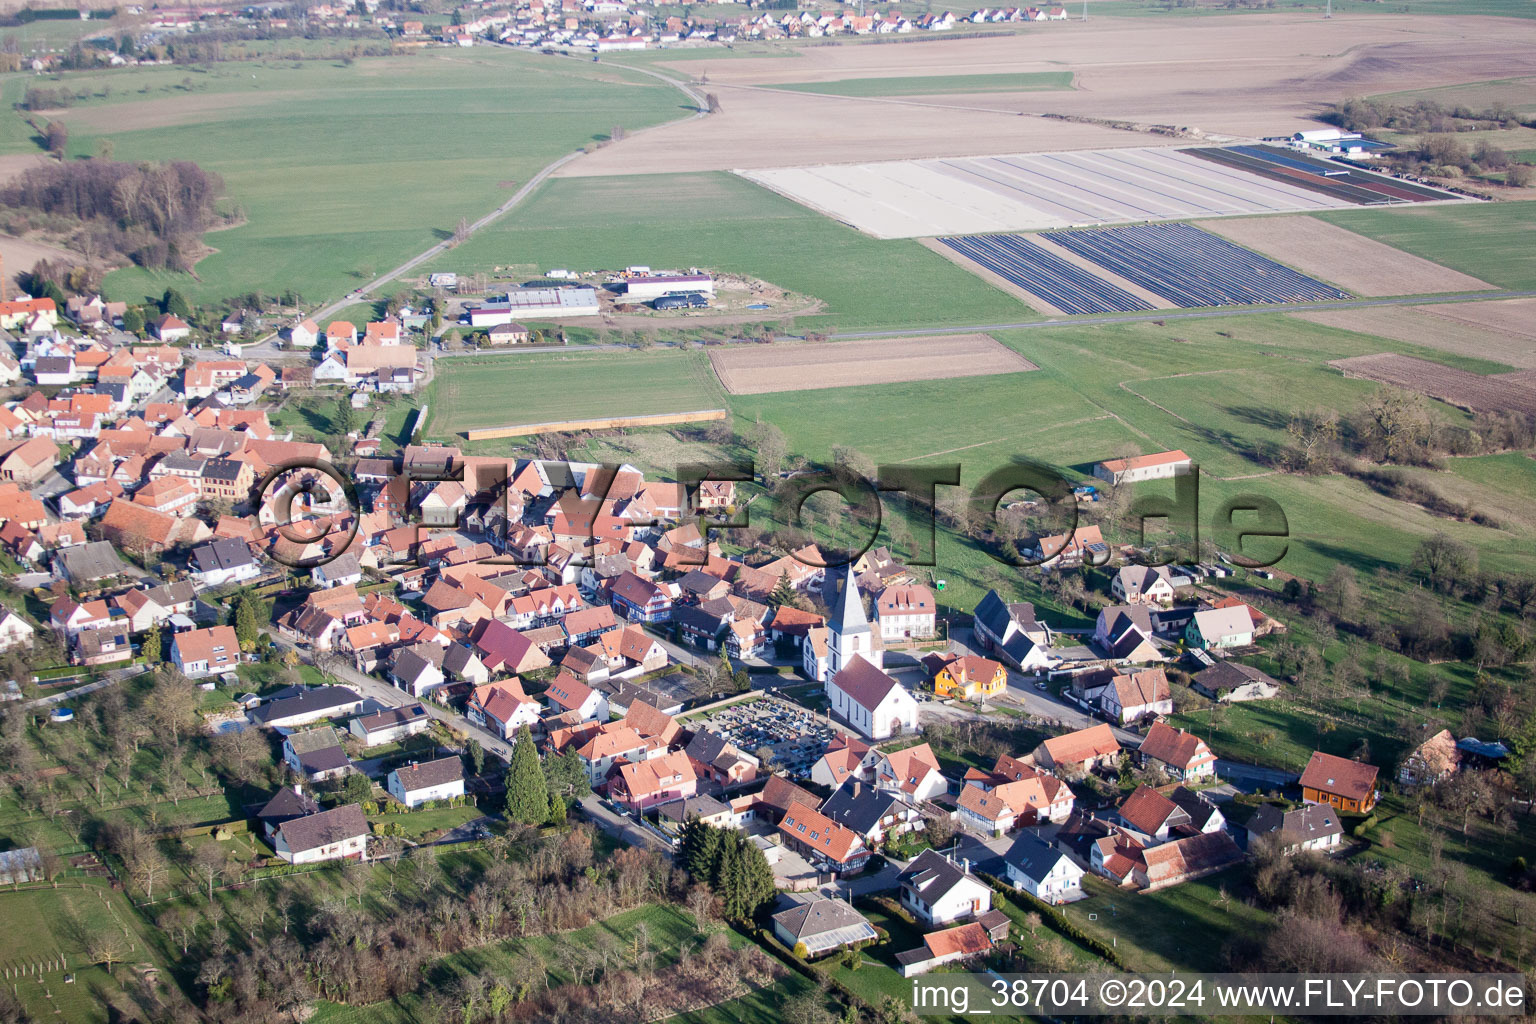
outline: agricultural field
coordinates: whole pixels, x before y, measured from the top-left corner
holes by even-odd
[[[1536,299],[1512,299],[1488,302],[1460,303],[1430,306],[1318,311],[1291,314],[1299,319],[1435,349],[1470,362],[1481,363],[1488,373],[1510,368],[1536,369],[1536,333],[1531,332],[1532,317],[1536,315]],[[1463,368],[1477,371],[1480,367],[1465,364]]]
[[[848,342],[717,348],[710,352],[710,361],[725,390],[732,394],[754,394],[895,383],[1023,372],[1039,369],[1012,350],[981,334],[913,338],[867,339]]]
[[[1258,218],[1229,218],[1198,223],[1200,228],[1263,254],[1283,264],[1361,296],[1407,295],[1486,290],[1495,287],[1471,276],[1450,269],[1308,215]]]
[[[196,276],[124,268],[108,276],[105,288],[112,297],[138,301],[174,285],[196,303],[260,290],[272,294],[292,289],[311,301],[334,298],[451,235],[459,218],[475,219],[503,202],[538,169],[564,153],[605,140],[615,123],[632,130],[679,115],[674,88],[628,71],[484,47],[471,54],[423,53],[345,63],[267,61],[194,67],[134,69],[69,77],[68,85],[86,98],[53,115],[68,125],[71,156],[88,156],[109,142],[116,160],[187,159],[224,176],[226,210],[239,214],[239,225],[207,235],[215,252],[196,264]],[[0,111],[0,144],[13,154],[36,148],[16,111]],[[18,98],[22,81],[7,81],[5,99]]]
[[[1409,209],[1334,211],[1318,215],[1320,219],[1502,288],[1526,290],[1536,288],[1536,248],[1528,244],[1532,231],[1536,229],[1536,201],[1423,206]]]
[[[743,172],[746,177],[879,238],[917,237],[1255,213],[1323,210],[1351,205],[1347,199],[1315,193],[1308,188],[1195,158],[1199,150],[1130,148],[1117,150],[1012,155],[978,158],[760,169]]]
[[[516,423],[539,423],[580,418],[653,414],[719,407],[722,394],[704,353],[668,350],[643,353],[457,357],[439,361],[430,401],[429,436],[451,436],[470,429],[494,427]]]
[[[999,92],[1031,92],[1071,89],[1073,75],[1070,71],[1011,74],[941,75],[901,78],[854,78],[838,80],[782,83],[770,86],[775,89],[854,97],[931,96],[953,94],[975,94]]]
[[[1331,363],[1351,376],[1361,376],[1427,395],[1458,406],[1476,411],[1536,413],[1536,389],[1520,382],[1493,376],[1483,376],[1412,357],[1393,354],[1379,354],[1338,360]]]
[[[675,267],[698,266],[760,279],[787,290],[822,300],[826,312],[797,320],[798,325],[817,331],[888,326],[908,327],[1031,319],[1028,307],[911,240],[877,241],[731,174],[553,179],[517,209],[423,269],[489,273],[516,254],[518,262],[579,270],[623,267],[634,263]]]

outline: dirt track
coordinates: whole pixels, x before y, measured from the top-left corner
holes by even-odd
[[[710,352],[711,363],[724,388],[732,394],[758,394],[1024,372],[1039,369],[1033,363],[982,333],[905,339],[875,339],[829,343],[782,344],[717,348]]]
[[[1490,284],[1306,215],[1281,217],[1220,219],[1200,222],[1197,226],[1360,296],[1412,295],[1493,289]]]
[[[1368,14],[1321,19],[1313,12],[1154,19],[1107,18],[1046,24],[996,38],[808,47],[796,57],[695,59],[658,65],[684,77],[708,76],[708,89],[721,97],[721,113],[625,140],[573,164],[563,173],[580,176],[767,167],[950,155],[974,155],[1158,144],[1159,137],[1039,118],[1047,112],[1186,126],[1243,137],[1288,133],[1309,122],[1325,103],[1343,98],[1484,79],[1536,74],[1536,21],[1472,17],[1449,19]],[[864,77],[1056,71],[1074,71],[1075,91],[944,96],[896,100],[841,98],[753,87],[770,84]]]

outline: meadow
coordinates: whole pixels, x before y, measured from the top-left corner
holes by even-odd
[[[292,289],[311,302],[334,298],[451,235],[460,218],[474,219],[499,205],[540,168],[564,153],[605,141],[616,124],[632,130],[683,115],[686,102],[672,87],[626,70],[483,46],[470,51],[439,51],[346,61],[269,61],[194,67],[134,69],[68,76],[65,85],[86,97],[58,115],[70,130],[70,156],[90,156],[108,141],[117,160],[191,159],[226,180],[225,211],[239,215],[239,225],[210,233],[205,242],[217,251],[198,262],[193,275],[125,268],[108,275],[105,289],[114,299],[141,300],[175,286],[197,303],[260,290],[272,294]],[[36,146],[16,111],[0,110],[0,152],[26,152]],[[18,78],[6,82],[4,100],[15,103],[27,83]]]
[[[486,273],[509,263],[578,269],[615,269],[638,263],[658,267],[705,267],[714,271],[754,276],[793,292],[823,300],[826,313],[799,319],[800,327],[819,332],[890,325],[903,327],[1038,319],[1029,308],[912,240],[880,241],[867,236],[731,174],[715,173],[553,179],[515,210],[423,269]]]
[[[1536,229],[1536,202],[1500,202],[1417,207],[1408,209],[1331,211],[1318,214],[1318,218],[1507,289],[1536,289],[1536,247],[1530,246],[1530,236]]]
[[[1073,73],[1069,71],[1008,74],[989,74],[847,79],[790,83],[767,86],[775,89],[854,97],[885,97],[1050,91],[1071,89]]]

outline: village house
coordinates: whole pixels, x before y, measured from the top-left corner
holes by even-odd
[[[1039,766],[1054,771],[1060,769],[1064,770],[1087,771],[1100,766],[1110,766],[1119,760],[1121,748],[1110,726],[1106,722],[1046,740],[1039,745],[1032,755]]]
[[[119,622],[97,629],[83,631],[75,637],[72,661],[76,664],[91,667],[131,660],[133,654],[129,631],[126,626]]]
[[[283,762],[295,773],[316,782],[343,776],[351,771],[351,764],[341,744],[341,738],[331,726],[322,726],[288,735],[283,741]]]
[[[923,935],[923,946],[896,954],[902,977],[911,977],[922,974],[949,963],[980,958],[992,948],[992,937],[981,923],[973,921],[962,925]]]
[[[789,805],[778,824],[778,831],[789,847],[804,856],[815,866],[835,874],[855,874],[864,869],[872,853],[858,833],[837,823],[814,809],[814,804],[796,801]]]
[[[366,817],[358,804],[350,804],[286,821],[278,827],[274,841],[274,850],[280,859],[296,864],[314,863],[334,859],[366,858],[366,844],[370,830]]]
[[[191,679],[233,671],[240,662],[240,649],[234,628],[229,626],[218,626],[179,633],[172,638],[171,659],[176,668]]]
[[[1375,806],[1377,795],[1375,786],[1379,768],[1375,766],[1315,751],[1300,778],[1303,800],[1308,803],[1327,804],[1342,812],[1366,814]]]
[[[980,648],[1018,671],[1029,673],[1038,672],[1054,664],[1055,660],[1049,653],[1050,629],[1036,619],[1033,605],[1025,602],[1011,604],[1004,602],[995,590],[990,590],[978,604],[973,615],[972,634]]]
[[[835,791],[819,808],[820,813],[840,825],[858,833],[866,844],[875,848],[889,836],[917,829],[922,821],[922,813],[912,801],[898,791],[878,789],[853,778]]]
[[[623,764],[609,783],[609,796],[618,804],[632,810],[642,810],[661,803],[692,796],[697,792],[697,780],[688,757],[680,751],[667,754],[638,763]]]
[[[410,809],[432,801],[444,800],[465,796],[465,774],[462,760],[457,754],[426,762],[409,764],[392,770],[386,779],[386,789],[396,801]]]
[[[1287,856],[1306,851],[1328,851],[1339,847],[1343,837],[1343,827],[1336,809],[1324,804],[1308,804],[1287,811],[1271,804],[1261,805],[1245,825],[1248,836],[1248,848],[1251,853],[1259,841],[1270,840],[1276,843],[1281,853]]]
[[[959,795],[954,816],[959,823],[974,831],[999,837],[1017,827],[1025,827],[1049,821],[1059,823],[1070,817],[1075,803],[1073,791],[1061,780],[1004,754],[992,773],[968,773]]]
[[[874,763],[872,774],[874,784],[879,788],[901,792],[916,801],[929,800],[948,792],[948,780],[942,775],[937,757],[927,742],[895,751],[880,752]]]
[[[1442,729],[1414,749],[1404,760],[1399,771],[1399,781],[1402,785],[1412,787],[1433,785],[1455,773],[1460,765],[1461,753],[1451,732],[1447,729]]]
[[[256,818],[268,843],[272,843],[280,826],[291,820],[319,813],[321,809],[317,801],[304,792],[300,783],[282,788],[265,804],[257,811]]]
[[[1253,642],[1255,629],[1251,612],[1247,605],[1240,604],[1222,608],[1210,608],[1196,611],[1186,630],[1185,637],[1191,647],[1216,649],[1247,646]]]
[[[1132,866],[1132,883],[1143,891],[1154,891],[1209,875],[1241,861],[1243,855],[1233,839],[1224,831],[1215,831],[1177,839],[1141,851],[1141,861]]]
[[[1010,884],[1049,904],[1062,904],[1082,898],[1081,880],[1086,872],[1064,852],[1030,832],[1025,831],[1020,833],[1004,856],[1005,876]]]
[[[1173,706],[1170,686],[1163,668],[1154,668],[1127,674],[1116,674],[1102,692],[1100,698],[1100,707],[1104,714],[1124,726],[1150,717],[1172,714]]]
[[[819,957],[841,949],[854,948],[877,940],[878,936],[872,925],[847,902],[837,899],[817,898],[773,915],[775,936],[789,949],[797,952],[803,945],[807,957]]]
[[[274,729],[292,729],[327,719],[340,718],[361,712],[364,700],[356,691],[340,686],[323,686],[270,701],[248,711],[247,716],[254,724]]]
[[[193,550],[189,570],[200,586],[207,588],[214,588],[255,578],[261,574],[261,568],[254,556],[249,545],[245,541],[233,538],[220,538]]]
[[[512,739],[523,726],[532,727],[541,718],[542,706],[523,692],[519,679],[514,679],[490,683],[476,687],[466,706],[466,714],[471,722],[498,735],[503,739]]]
[[[1128,605],[1151,604],[1166,607],[1174,602],[1175,592],[1171,574],[1165,566],[1149,567],[1129,564],[1118,569],[1111,583],[1111,595],[1117,602]]]
[[[879,629],[882,639],[889,643],[932,638],[936,632],[936,605],[933,593],[926,587],[914,584],[885,587],[875,600],[875,622]]]
[[[822,756],[812,767],[810,778],[813,783],[833,789],[840,787],[848,778],[872,779],[874,766],[882,754],[868,744],[854,737],[838,732],[829,742],[826,750]]]
[[[934,695],[942,699],[956,699],[970,701],[981,701],[1004,694],[1007,688],[1007,671],[1000,662],[974,655],[935,654],[924,657],[923,663],[932,675]]]
[[[1154,627],[1150,610],[1145,605],[1112,605],[1101,610],[1097,619],[1093,639],[1107,657],[1119,662],[1135,664],[1162,661],[1165,657],[1153,641]]]
[[[0,651],[9,651],[30,648],[35,635],[35,628],[18,614],[9,608],[0,608]]]
[[[1192,733],[1181,729],[1175,729],[1162,722],[1156,722],[1149,728],[1136,753],[1137,758],[1143,767],[1160,769],[1173,779],[1186,782],[1214,778],[1216,774],[1216,757],[1204,741]]]
[[[723,787],[734,786],[754,780],[761,766],[757,757],[743,752],[731,742],[714,733],[701,729],[694,734],[684,751],[699,778]]]
[[[424,705],[416,703],[395,707],[385,708],[372,714],[357,716],[348,723],[348,730],[351,735],[368,747],[394,743],[425,732],[430,728],[432,720]]]
[[[1232,703],[1271,698],[1280,690],[1280,683],[1259,669],[1225,660],[1201,671],[1194,676],[1191,685],[1195,691],[1210,699]]]
[[[549,685],[544,694],[546,704],[551,714],[571,714],[579,721],[594,720],[603,721],[607,719],[609,711],[606,695],[582,683],[567,673],[560,673]]]
[[[898,875],[900,904],[914,914],[924,926],[931,928],[980,917],[991,908],[992,889],[971,873],[968,860],[957,863],[949,856],[927,848]]]

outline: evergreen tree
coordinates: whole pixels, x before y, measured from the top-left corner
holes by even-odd
[[[770,596],[770,603],[775,606],[794,606],[796,595],[786,572],[781,575]]]
[[[338,401],[337,410],[334,421],[337,432],[343,435],[350,433],[355,427],[355,418],[350,395],[343,395]]]
[[[260,636],[260,617],[254,598],[248,592],[240,594],[236,601],[235,608],[234,628],[242,650],[248,652],[255,649]]]
[[[729,835],[724,837],[725,851],[721,861],[721,881],[715,890],[722,902],[722,912],[728,919],[747,920],[753,917],[766,905],[771,904],[777,895],[771,869],[761,851],[743,835]]]
[[[542,767],[529,730],[525,725],[519,733],[507,775],[507,787],[506,806],[509,817],[522,824],[535,825],[544,823],[549,817],[548,788]]]
[[[476,740],[472,738],[466,742],[466,751],[475,774],[479,775],[483,774],[486,756],[483,746]]]
[[[558,826],[565,824],[567,817],[567,806],[564,798],[557,794],[550,794],[549,801],[548,821],[552,825]]]
[[[122,318],[123,322],[123,330],[127,333],[142,337],[146,327],[145,317],[141,309],[136,306],[130,306],[125,311]]]
[[[153,666],[160,664],[163,656],[163,641],[161,628],[158,623],[151,626],[147,632],[142,642],[142,652],[148,665]]]
[[[713,887],[713,877],[721,849],[722,831],[702,823],[695,817],[685,822],[680,842],[679,862],[695,880]]]
[[[557,795],[564,799],[580,799],[588,795],[591,791],[589,775],[574,746],[569,746],[563,755],[547,757],[544,764],[544,771],[551,796]]]
[[[167,288],[162,298],[161,303],[162,312],[176,316],[187,321],[192,315],[192,309],[184,296],[175,289]]]

